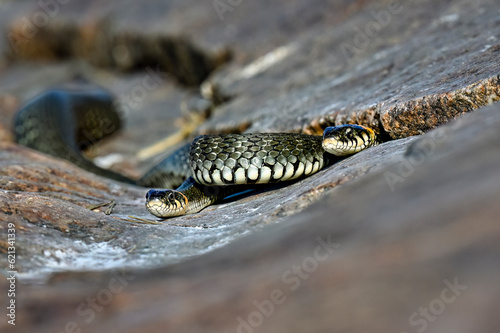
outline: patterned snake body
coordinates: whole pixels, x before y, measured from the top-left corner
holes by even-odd
[[[119,113],[114,109],[112,99],[108,92],[101,89],[91,89],[82,91],[60,90],[51,90],[35,98],[24,106],[16,115],[14,129],[17,141],[21,144],[55,156],[67,159],[79,166],[93,172],[113,179],[146,187],[172,188],[181,185],[177,190],[150,190],[146,195],[146,207],[151,214],[163,218],[195,213],[207,206],[231,194],[247,189],[249,184],[264,184],[292,180],[313,174],[328,164],[330,155],[342,156],[354,153],[380,143],[372,129],[357,125],[342,125],[325,129],[322,137],[302,134],[286,133],[257,133],[198,136],[192,143],[181,148],[154,167],[140,179],[135,181],[117,173],[98,167],[81,155],[81,149],[89,146],[120,128],[121,124]]]
[[[68,160],[81,168],[102,176],[130,184],[134,184],[145,187],[156,187],[169,188],[179,186],[191,174],[187,163],[189,156],[189,145],[180,149],[159,163],[138,180],[134,180],[112,171],[99,167],[84,157],[81,151],[93,145],[105,137],[109,136],[121,129],[122,123],[119,112],[115,109],[112,96],[105,90],[93,87],[88,89],[69,90],[65,89],[56,89],[50,90],[32,99],[17,112],[14,121],[14,132],[16,141],[20,144],[47,154]]]
[[[196,182],[203,185],[226,185],[270,183],[295,179],[301,176],[307,176],[320,170],[327,161],[322,144],[322,137],[302,134],[282,133],[261,133],[253,134],[206,135],[195,138],[191,146],[190,156],[191,164],[191,173]]]
[[[264,184],[291,180],[310,175],[322,169],[329,161],[329,155],[345,156],[378,144],[378,139],[371,129],[357,125],[341,125],[325,129],[323,137],[289,133],[259,133],[198,136],[190,145],[189,163],[191,170],[191,177],[176,190],[150,190],[146,196],[146,208],[155,216],[165,218],[194,213],[232,193],[238,192],[247,184]]]

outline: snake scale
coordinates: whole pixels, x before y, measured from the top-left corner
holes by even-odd
[[[114,106],[112,96],[105,90],[97,88],[75,90],[57,89],[47,91],[28,102],[15,116],[14,131],[18,143],[51,155],[69,160],[80,167],[100,175],[123,182],[151,188],[163,188],[149,190],[146,195],[146,208],[153,215],[163,218],[195,213],[207,206],[229,195],[248,189],[248,185],[272,183],[291,180],[311,175],[320,170],[329,163],[329,157],[349,155],[378,144],[379,140],[373,130],[363,126],[349,124],[326,128],[322,136],[293,133],[257,133],[214,135],[204,135],[196,137],[193,142],[182,147],[155,166],[138,180],[132,180],[122,175],[97,166],[83,156],[81,151],[121,128],[122,124],[119,113]]]

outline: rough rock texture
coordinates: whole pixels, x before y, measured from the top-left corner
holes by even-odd
[[[99,251],[110,251],[119,257],[130,251],[126,256],[126,265],[121,257],[118,263],[130,267],[140,267],[171,263],[222,246],[266,224],[282,221],[288,216],[298,212],[326,192],[337,186],[381,167],[401,156],[405,141],[389,143],[344,160],[300,182],[285,186],[273,186],[277,190],[260,189],[257,194],[238,200],[233,200],[216,208],[209,208],[201,213],[169,220],[159,223],[144,207],[145,190],[118,183],[84,172],[64,161],[58,161],[10,143],[2,143],[0,154],[1,200],[7,204],[0,207],[0,215],[2,220],[15,222],[20,231],[17,236],[20,277],[43,279],[47,267],[64,269],[75,268],[72,261],[76,260],[88,269],[91,261],[99,267],[115,267],[117,258],[113,255],[108,258],[99,255]],[[88,206],[110,203],[114,199],[117,204],[110,216],[103,213],[109,206],[98,208],[96,213],[90,212]],[[86,256],[87,263],[77,256]],[[7,258],[0,258],[5,263]]]
[[[221,249],[181,264],[153,270],[141,269],[103,273],[77,273],[56,275],[45,287],[24,286],[19,298],[20,303],[18,328],[51,331],[63,331],[68,322],[87,332],[243,332],[241,325],[252,325],[261,332],[317,331],[376,332],[411,332],[425,327],[429,332],[452,331],[456,332],[491,331],[500,324],[497,315],[500,271],[498,265],[500,227],[498,223],[500,186],[499,157],[498,153],[500,116],[499,106],[495,105],[416,139],[396,142],[366,152],[365,157],[399,146],[399,153],[385,167],[369,173],[357,181],[333,189],[321,200],[301,213]],[[349,161],[348,171],[360,160],[361,154]],[[92,298],[101,300],[93,307]]]
[[[228,53],[234,53],[235,60],[239,63],[253,59],[270,51],[277,46],[303,33],[310,27],[319,26],[333,20],[344,20],[347,15],[358,9],[359,5],[349,5],[348,1],[334,1],[317,0],[306,2],[278,0],[272,2],[256,1],[249,2],[239,1],[228,3],[224,1],[192,1],[176,0],[170,1],[150,0],[139,3],[132,0],[120,0],[110,4],[97,0],[81,2],[70,1],[64,5],[54,6],[49,10],[37,3],[22,1],[8,8],[12,12],[22,6],[25,16],[17,15],[16,19],[6,20],[10,27],[9,41],[17,57],[28,58],[46,58],[83,57],[100,66],[115,66],[121,69],[144,67],[148,62],[164,64],[177,76],[186,78],[183,82],[195,84],[216,66],[228,60]],[[174,57],[194,53],[214,66],[203,66],[203,61],[192,62],[193,57]],[[45,21],[36,19],[46,13],[51,18]],[[72,37],[72,42],[65,42],[68,34]],[[267,29],[257,29],[265,25]]]
[[[346,20],[335,20],[326,27],[312,27],[305,33],[240,69],[229,66],[213,75],[204,88],[206,97],[217,95],[233,97],[230,102],[217,109],[214,117],[202,127],[209,132],[213,127],[220,131],[233,128],[245,118],[250,131],[308,129],[318,123],[323,127],[346,122],[361,123],[375,127],[395,138],[418,134],[443,123],[459,114],[499,99],[499,85],[497,77],[500,72],[498,59],[500,26],[496,1],[477,1],[473,7],[469,1],[402,1],[398,7],[384,1],[358,2],[359,8]],[[477,94],[471,99],[469,84],[481,90],[487,90],[488,94]],[[440,110],[436,114],[428,112],[430,107]]]
[[[499,53],[500,14],[496,1],[406,1],[402,4],[385,1],[218,1],[230,7],[220,17],[212,1],[92,1],[61,4],[50,19],[30,33],[28,25],[45,12],[38,1],[7,1],[0,3],[0,30],[5,39],[0,46],[0,124],[0,268],[7,273],[7,222],[15,223],[18,282],[16,328],[0,320],[0,331],[165,332],[332,332],[495,331],[498,325],[498,259],[500,230],[497,223],[500,182],[498,146],[499,104],[486,107],[449,124],[444,123],[499,99]],[[313,176],[287,186],[276,186],[234,198],[194,215],[160,222],[149,216],[143,206],[144,189],[109,181],[12,143],[9,131],[14,111],[29,98],[54,85],[75,84],[84,80],[109,88],[114,94],[127,122],[124,132],[86,152],[99,163],[136,177],[179,144],[199,132],[236,131],[302,131],[315,134],[329,124],[351,122],[372,125],[389,142],[343,160]],[[105,216],[106,204],[116,201],[113,213]],[[0,292],[6,296],[7,282],[0,278]]]

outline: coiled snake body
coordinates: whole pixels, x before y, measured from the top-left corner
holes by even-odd
[[[116,131],[121,125],[120,118],[113,106],[111,95],[100,89],[82,91],[52,90],[37,97],[28,103],[16,115],[14,127],[17,141],[21,144],[49,154],[67,159],[81,167],[93,172],[113,179],[146,187],[174,188],[184,181],[176,190],[149,190],[146,195],[146,208],[153,215],[163,218],[195,213],[207,206],[229,195],[248,188],[248,184],[263,184],[291,180],[310,175],[322,169],[329,161],[329,154],[338,156],[349,155],[378,144],[378,138],[372,130],[363,126],[349,124],[326,128],[322,136],[288,133],[258,133],[197,136],[192,143],[183,147],[154,167],[140,179],[135,181],[116,173],[96,166],[81,155],[80,150],[85,147]]]

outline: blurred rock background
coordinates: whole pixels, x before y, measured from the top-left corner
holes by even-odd
[[[496,1],[380,1],[280,1],[217,0],[211,1],[135,1],[22,0],[0,2],[0,198],[0,260],[2,273],[8,276],[8,223],[16,224],[16,327],[0,320],[1,332],[361,332],[494,332],[498,329],[500,226],[498,221],[500,190],[500,106],[500,10]],[[127,124],[122,132],[86,151],[96,162],[136,178],[167,154],[199,133],[279,131],[315,133],[332,124],[357,123],[372,126],[387,142],[346,159],[300,182],[228,201],[191,216],[164,221],[153,220],[143,206],[144,189],[107,180],[60,161],[14,144],[11,133],[13,114],[27,100],[50,87],[89,84],[103,86],[113,94]],[[115,212],[109,216],[87,206],[117,200]],[[8,306],[8,280],[0,279],[2,305]]]

